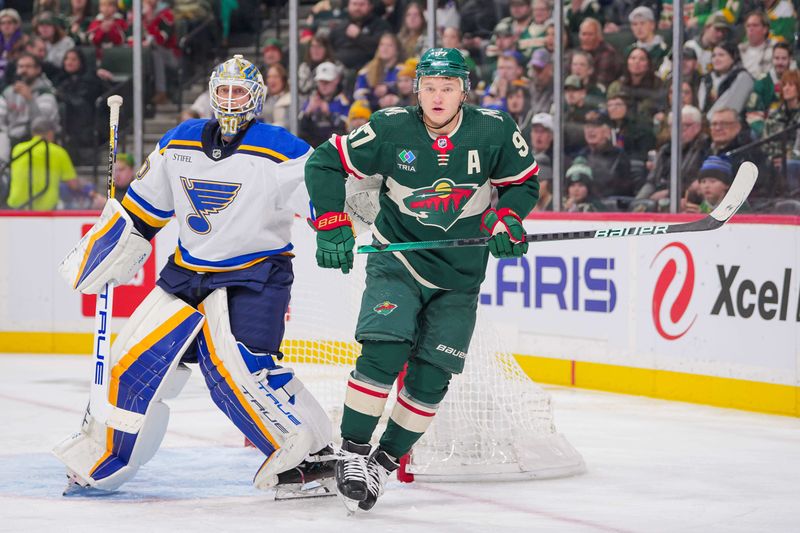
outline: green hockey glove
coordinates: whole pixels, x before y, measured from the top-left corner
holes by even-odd
[[[332,268],[341,269],[346,275],[352,269],[354,258],[353,251],[355,240],[350,217],[346,213],[338,212],[329,212],[309,222],[317,232],[317,246],[316,259],[319,266],[323,268]]]
[[[520,218],[513,210],[506,208],[496,210],[491,208],[484,213],[481,224],[481,231],[490,237],[488,244],[491,254],[497,258],[521,257],[528,251],[528,244],[525,240],[525,231]]]

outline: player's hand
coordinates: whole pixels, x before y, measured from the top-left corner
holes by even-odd
[[[528,251],[528,244],[525,240],[525,232],[520,217],[510,209],[504,208],[499,210],[489,209],[484,213],[481,224],[481,231],[485,234],[490,236],[488,243],[489,249],[492,255],[497,258],[521,257]]]
[[[316,259],[319,266],[323,268],[330,268],[341,269],[346,275],[352,269],[354,258],[353,251],[355,240],[351,222],[349,217],[346,213],[336,212],[329,212],[319,217],[314,221],[308,220],[317,232],[317,246]]]

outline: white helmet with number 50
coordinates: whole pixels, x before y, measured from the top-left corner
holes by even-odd
[[[266,90],[262,76],[258,69],[249,61],[245,59],[240,55],[234,55],[232,59],[226,61],[216,67],[212,73],[209,82],[209,88],[211,104],[215,117],[221,126],[222,136],[234,136],[251,120],[260,115]]]

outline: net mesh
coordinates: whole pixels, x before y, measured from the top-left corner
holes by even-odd
[[[432,480],[486,479],[516,477],[553,477],[574,474],[583,470],[583,462],[580,456],[564,438],[555,432],[550,396],[526,375],[512,354],[503,349],[501,339],[488,319],[479,312],[478,319],[463,374],[453,377],[449,390],[430,428],[414,448],[408,470],[419,476],[428,476]],[[327,411],[335,426],[333,434],[338,434],[348,375],[360,351],[360,345],[353,338],[364,282],[364,257],[358,255],[355,268],[348,276],[328,271],[312,278],[297,279],[293,287],[285,340],[282,350],[298,375]],[[396,391],[394,391],[373,439],[378,440],[390,412]]]

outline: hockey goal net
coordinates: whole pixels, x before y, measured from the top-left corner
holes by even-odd
[[[405,469],[421,481],[462,481],[561,477],[581,473],[585,467],[581,456],[562,435],[556,432],[549,394],[526,375],[513,356],[504,347],[491,322],[479,313],[478,319],[463,374],[453,377],[448,393],[430,428],[414,448]],[[327,410],[335,426],[334,435],[338,435],[347,378],[361,347],[353,339],[364,281],[365,257],[357,256],[354,271],[345,277],[338,271],[317,269],[316,265],[296,264],[304,257],[313,262],[313,242],[309,242],[307,250],[298,250],[295,268],[296,274],[283,349],[285,360]],[[374,436],[378,439],[394,403],[391,396],[384,415]],[[303,243],[295,239],[296,246],[302,249]]]

